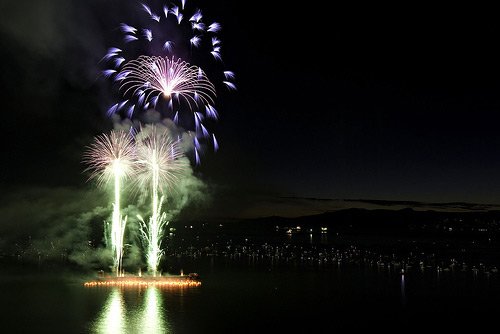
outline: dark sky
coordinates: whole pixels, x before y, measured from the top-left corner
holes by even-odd
[[[237,75],[238,93],[221,94],[218,101],[221,118],[216,128],[222,148],[217,154],[208,153],[195,171],[222,194],[219,200],[264,196],[285,196],[331,198],[360,198],[446,202],[459,201],[500,203],[500,75],[498,43],[500,32],[498,20],[489,9],[420,7],[324,8],[322,3],[305,2],[298,6],[286,1],[262,2],[219,1],[198,1],[206,15],[223,23],[224,61]],[[111,121],[104,116],[108,93],[98,77],[99,60],[110,45],[110,31],[131,14],[136,2],[110,1],[33,1],[33,5],[7,0],[0,4],[0,53],[3,121],[0,126],[3,159],[0,181],[6,189],[16,189],[21,186],[78,187],[85,185],[86,176],[82,174],[81,154],[94,135],[111,129]]]

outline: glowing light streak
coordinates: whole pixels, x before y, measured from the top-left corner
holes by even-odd
[[[178,23],[180,25],[181,22],[183,18],[183,14],[181,13],[180,12],[177,16],[176,14]]]
[[[213,144],[215,152],[216,151],[218,151],[219,147],[218,142],[214,134],[212,134],[213,140]]]
[[[211,118],[215,120],[218,118],[218,114],[216,109],[212,106],[210,104],[206,106],[206,113],[207,117]]]
[[[107,69],[109,70],[105,70],[104,69],[103,74],[106,78],[112,77],[111,76],[117,72],[118,71],[111,69]]]
[[[200,9],[197,9],[193,15],[189,20],[191,22],[200,22],[200,20],[201,20],[203,16]]]
[[[174,4],[170,11],[173,15],[178,16],[179,14],[179,7],[175,5]]]
[[[142,6],[145,12],[146,11],[151,17],[152,13],[152,12],[149,6],[143,3],[141,3]]]
[[[135,36],[129,35],[125,35],[124,38],[125,43],[127,43],[138,40],[139,39]]]
[[[151,17],[154,21],[160,22],[160,16],[156,14],[152,14]]]
[[[152,31],[149,29],[143,29],[143,33],[146,38],[150,43],[153,39]]]
[[[125,60],[125,58],[121,57],[117,57],[119,58],[115,58],[114,61],[115,67],[117,67],[117,68],[121,66],[121,65]]]
[[[224,84],[231,90],[235,90],[237,89],[235,84],[228,81],[223,81]]]
[[[195,47],[199,47],[200,43],[201,43],[201,39],[200,36],[193,36],[190,40],[190,44]]]
[[[235,74],[231,71],[225,71],[224,72],[223,71],[225,78],[229,80],[229,79],[233,79],[235,78]]]
[[[124,23],[122,23],[121,22],[120,27],[122,31],[122,32],[126,33],[130,33],[135,34],[137,30],[137,29]]]
[[[212,37],[212,46],[216,46],[221,44],[221,41],[216,37]]]
[[[174,42],[170,41],[166,41],[163,46],[163,48],[165,51],[172,52],[173,46],[174,46]]]
[[[200,22],[199,23],[197,22],[193,22],[192,24],[192,28],[193,30],[204,31],[206,28],[204,23]]]
[[[215,22],[211,24],[210,23],[208,30],[207,28],[207,32],[211,32],[215,33],[219,32],[222,28],[220,24],[216,22]]]
[[[211,52],[212,56],[217,60],[221,61],[222,59],[221,54],[220,56],[220,52],[214,50],[212,51]]]

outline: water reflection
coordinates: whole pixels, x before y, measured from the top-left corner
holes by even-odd
[[[403,272],[401,275],[400,287],[401,289],[401,302],[404,306],[406,303],[406,294],[405,277]]]
[[[142,324],[141,333],[167,333],[168,331],[167,324],[164,317],[164,312],[162,296],[158,288],[156,287],[149,287],[146,291],[144,305],[141,322]]]
[[[123,298],[121,292],[118,288],[114,288],[111,292],[101,313],[99,316],[94,328],[96,333],[124,333],[124,311]]]
[[[170,333],[170,327],[167,322],[165,309],[163,305],[163,297],[161,291],[158,287],[149,287],[142,291],[133,289],[129,290],[117,287],[112,290],[109,295],[102,310],[95,321],[93,328],[93,333]],[[124,294],[127,294],[125,299]]]

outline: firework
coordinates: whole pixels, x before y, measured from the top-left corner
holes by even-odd
[[[158,57],[140,56],[140,57],[127,63],[120,72],[119,76],[121,83],[120,89],[124,91],[126,97],[129,93],[143,101],[151,101],[155,105],[160,94],[167,100],[171,102],[174,97],[177,101],[184,100],[188,105],[191,110],[200,104],[206,105],[214,103],[215,89],[212,83],[210,82],[201,68],[195,66],[191,66],[180,59],[173,59]]]
[[[114,184],[114,198],[112,220],[109,238],[114,259],[113,267],[118,277],[122,272],[123,245],[124,237],[124,233],[127,217],[122,217],[120,210],[120,198],[122,181],[135,173],[135,146],[131,137],[127,132],[119,131],[112,131],[110,135],[101,135],[95,138],[94,143],[89,147],[84,156],[84,161],[88,166],[87,170],[91,172],[90,179],[96,179],[100,185],[106,184],[113,180]]]
[[[216,120],[213,113],[204,113],[215,106],[216,91],[220,89],[231,91],[236,90],[235,77],[234,73],[224,68],[222,42],[218,35],[223,29],[221,24],[207,19],[199,9],[183,0],[163,3],[142,1],[137,4],[138,20],[132,24],[121,23],[118,30],[120,34],[116,42],[120,47],[110,47],[103,59],[108,67],[102,73],[104,77],[119,83],[122,100],[108,109],[108,115],[119,113],[126,117],[131,118],[148,109],[155,109],[164,117],[170,118],[183,128],[196,134],[197,139],[195,157],[199,157],[200,143],[209,142],[215,149],[217,144],[207,130],[210,120]]]
[[[180,149],[179,142],[172,140],[168,132],[160,130],[156,126],[152,126],[140,132],[136,138],[138,151],[137,164],[138,172],[136,181],[140,189],[150,189],[151,193],[152,207],[152,212],[147,224],[141,216],[137,216],[141,222],[141,232],[146,250],[146,255],[148,270],[153,276],[156,276],[159,263],[163,254],[162,243],[163,234],[166,226],[168,223],[165,212],[162,212],[162,206],[165,199],[166,192],[171,190],[188,166],[183,154]]]

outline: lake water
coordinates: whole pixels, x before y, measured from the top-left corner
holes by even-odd
[[[64,277],[52,274],[14,274],[4,267],[0,273],[1,333],[261,333],[265,332],[310,333],[317,331],[332,333],[365,329],[395,332],[410,330],[451,330],[469,328],[476,330],[484,329],[491,325],[497,326],[497,317],[500,313],[500,284],[496,274],[477,274],[459,271],[440,272],[414,270],[403,275],[399,271],[375,266],[350,264],[322,266],[280,265],[204,257],[196,260],[180,261],[185,272],[199,272],[203,283],[201,287],[178,289],[150,288],[85,288],[78,276]]]

